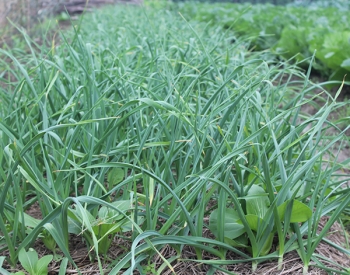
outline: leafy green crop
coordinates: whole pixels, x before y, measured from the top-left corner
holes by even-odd
[[[70,210],[68,222],[68,232],[78,235],[82,233],[84,238],[90,246],[89,249],[93,249],[95,244],[93,240],[96,237],[98,244],[98,253],[106,256],[115,235],[124,232],[131,231],[132,227],[132,223],[125,218],[125,212],[130,210],[130,201],[124,200],[109,203],[115,209],[110,209],[103,205],[99,210],[96,218],[93,217],[90,212],[82,208],[78,208],[77,210]]]
[[[295,57],[302,67],[307,68],[314,53],[316,50],[316,61],[313,65],[315,69],[328,76],[335,79],[342,80],[345,74],[350,71],[349,66],[349,51],[350,47],[349,36],[350,26],[349,13],[346,11],[330,7],[325,8],[312,5],[303,7],[263,5],[216,4],[215,6],[204,4],[198,5],[186,4],[179,7],[184,16],[189,18],[193,17],[199,20],[214,24],[218,24],[233,31],[238,36],[242,36],[248,38],[255,50],[263,50],[271,48],[278,54],[288,59]]]
[[[250,248],[252,251],[252,257],[265,256],[270,252],[272,245],[273,238],[277,232],[277,223],[284,227],[285,232],[290,232],[292,227],[288,228],[290,223],[302,223],[308,221],[312,216],[312,211],[308,206],[296,199],[288,200],[277,207],[273,201],[271,206],[268,194],[263,188],[258,185],[252,185],[244,198],[245,206],[241,205],[236,207],[245,207],[245,218],[250,230],[254,231],[255,239],[263,240],[258,246],[253,245],[249,246],[246,241],[249,237],[240,217],[238,213],[235,209],[226,209],[224,213],[221,213],[222,217],[219,218],[220,213],[216,209],[210,214],[209,227],[214,234],[218,237],[223,229],[224,235],[224,241],[232,246]],[[276,216],[271,216],[274,212],[278,212]],[[218,221],[223,221],[223,225]]]
[[[30,274],[28,275],[47,275],[48,273],[48,266],[51,261],[52,261],[53,257],[52,255],[48,255],[41,257],[43,258],[38,259],[38,255],[36,251],[30,248],[27,252],[23,249],[19,251],[19,260],[24,269]],[[20,275],[24,274],[24,272],[18,272],[14,274]]]

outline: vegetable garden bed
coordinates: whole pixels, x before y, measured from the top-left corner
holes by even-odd
[[[348,115],[334,118],[333,113],[346,105],[338,100],[343,88],[341,81],[336,93],[329,93],[323,84],[315,84],[310,79],[312,65],[304,71],[291,63],[281,61],[273,50],[251,51],[252,41],[219,24],[190,20],[181,6],[182,16],[177,13],[179,6],[166,2],[137,7],[118,6],[88,14],[70,31],[61,32],[60,43],[38,45],[23,32],[23,49],[0,50],[2,60],[11,59],[12,63],[2,62],[0,110],[0,180],[0,243],[2,274],[25,269],[32,274],[51,274],[69,274],[81,272],[93,274],[189,274],[280,274],[288,273],[321,274],[328,272],[348,274],[349,246],[345,228],[348,224],[350,196],[348,181],[349,158],[339,159],[340,152],[348,146]],[[316,99],[323,100],[311,115],[302,110]]]

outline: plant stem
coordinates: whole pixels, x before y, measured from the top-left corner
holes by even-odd
[[[255,259],[253,262],[252,260],[252,272],[255,272],[257,268],[258,263]]]
[[[307,275],[308,273],[308,264],[305,264],[303,268],[303,275]]]

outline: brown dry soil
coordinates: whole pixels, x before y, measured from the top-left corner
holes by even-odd
[[[256,272],[251,272],[251,263],[228,265],[224,268],[228,271],[243,275],[264,274],[268,275],[279,274],[302,274],[303,266],[302,262],[296,252],[286,253],[284,258],[282,270],[277,270],[277,261],[270,261],[259,264]],[[100,274],[98,267],[97,261],[91,262],[89,259],[88,248],[83,242],[81,237],[72,235],[70,239],[70,253],[81,273],[88,275],[95,275]],[[192,274],[197,275],[207,274],[210,266],[206,265],[199,265],[195,262],[191,261],[197,259],[195,251],[192,247],[185,246],[181,257],[176,261],[171,263],[176,275]],[[337,264],[346,267],[350,267],[350,257],[322,241],[316,250],[317,254],[326,258],[330,259],[332,263],[321,260],[326,266],[338,270]],[[116,259],[126,252],[130,250],[131,242],[121,237],[129,238],[131,236],[116,236],[107,255],[107,259]],[[340,246],[344,247],[347,241],[344,231],[339,223],[335,223],[330,229],[327,235],[327,239]],[[34,243],[33,248],[39,253],[39,258],[45,255],[52,254],[52,252],[46,248],[40,239]],[[175,249],[167,245],[160,250],[161,255],[167,259],[176,255]],[[41,211],[36,203],[26,212],[30,215],[41,220]],[[58,274],[60,266],[60,261],[53,261],[49,266],[49,275]],[[328,274],[325,271],[315,267],[311,264],[308,274]],[[162,259],[157,255],[152,258],[156,271],[163,263]],[[12,272],[16,272],[22,270],[20,265],[13,268],[5,264],[3,267]],[[70,264],[67,269],[66,274],[78,274],[77,270]],[[203,253],[203,260],[213,260],[218,258],[207,253]],[[233,253],[228,253],[226,259],[229,260],[236,260],[240,257]],[[320,231],[328,220],[323,217],[318,229]],[[109,271],[108,266],[109,260],[106,260],[104,266],[106,275]],[[205,237],[212,238],[211,232],[207,229],[204,233]],[[162,274],[173,274],[169,268],[165,268]],[[213,274],[221,275],[226,273],[222,271],[217,271]],[[57,252],[59,256],[62,253]],[[133,274],[139,274],[137,271]],[[6,253],[1,254],[6,256]],[[102,263],[104,258],[101,258]]]
[[[277,261],[269,261],[259,264],[256,272],[252,272],[250,263],[237,264],[224,266],[228,271],[243,275],[264,274],[268,275],[279,274],[302,274],[303,264],[296,251],[285,254],[283,263],[282,270],[277,270]],[[85,275],[95,275],[100,274],[97,261],[91,262],[89,258],[88,249],[81,237],[72,235],[70,241],[70,253],[81,273]],[[177,261],[171,263],[176,275],[192,274],[197,275],[207,274],[211,266],[205,265],[201,265],[192,261],[197,259],[196,253],[192,247],[185,246],[181,256]],[[317,254],[331,260],[332,262],[321,261],[326,266],[338,270],[337,264],[346,267],[350,267],[350,259],[349,255],[345,254],[334,248],[325,242],[321,242],[316,251]],[[107,259],[116,259],[126,252],[130,250],[131,245],[130,241],[126,240],[129,236],[116,236],[107,255]],[[330,229],[327,235],[327,239],[340,246],[345,248],[348,243],[348,237],[339,223],[335,223]],[[45,247],[42,241],[39,239],[34,243],[33,248],[39,253],[39,257],[53,253]],[[35,202],[26,212],[34,218],[42,219],[40,209]],[[176,251],[171,247],[167,245],[160,250],[161,255],[167,259],[176,255]],[[60,261],[53,261],[49,266],[49,275],[58,274],[60,266]],[[339,160],[341,161],[350,158],[350,148],[347,146],[341,149]],[[327,272],[312,265],[312,262],[308,274],[328,274]],[[11,272],[24,271],[19,264],[13,269],[5,261],[4,268]],[[155,269],[159,268],[164,262],[158,255],[153,257],[152,261],[155,265]],[[309,105],[303,108],[304,113],[312,114],[317,111],[317,107]],[[70,263],[65,274],[78,274],[78,272]],[[349,87],[346,87],[339,100],[345,100],[350,91]],[[233,253],[228,253],[226,259],[229,260],[236,260],[240,257]],[[203,260],[209,260],[217,259],[213,256],[203,252]],[[106,275],[109,272],[108,265],[111,261],[105,259],[104,269]],[[165,275],[174,273],[168,267],[161,273]],[[322,228],[327,221],[324,217],[319,225],[319,230],[323,229]],[[207,237],[212,237],[209,230],[202,234]],[[221,275],[226,273],[222,271],[217,271],[213,274]],[[66,21],[60,24],[63,29],[67,27]],[[314,103],[317,105],[322,105],[322,100]],[[8,252],[3,252],[0,256],[6,256]],[[104,258],[100,260],[104,263]]]

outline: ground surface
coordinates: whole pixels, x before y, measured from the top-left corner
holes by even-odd
[[[251,263],[231,265],[224,267],[229,271],[243,275],[264,274],[268,275],[277,274],[302,274],[303,266],[302,262],[296,252],[285,254],[282,271],[277,271],[277,261],[264,262],[260,264],[255,272],[251,272]],[[97,261],[91,262],[89,259],[88,249],[79,236],[72,237],[70,240],[70,252],[72,257],[79,268],[82,274],[93,275],[100,275]],[[197,274],[206,274],[211,266],[201,265],[190,261],[196,259],[195,250],[191,247],[185,247],[180,259],[172,263],[176,275]],[[326,266],[337,269],[337,264],[344,266],[350,266],[350,257],[322,241],[316,250],[317,254],[333,260],[333,263],[323,262]],[[131,243],[116,235],[107,257],[112,260],[116,259],[130,249]],[[338,245],[343,247],[347,241],[340,224],[337,223],[332,226],[327,235],[327,239]],[[46,255],[53,253],[46,248],[41,240],[38,240],[33,247],[38,253],[40,257]],[[163,256],[167,259],[176,255],[175,250],[169,246],[165,246],[160,251]],[[40,209],[36,203],[26,212],[33,217],[40,219],[41,215]],[[53,275],[58,273],[60,266],[60,261],[52,261],[49,267],[49,274]],[[311,266],[309,270],[309,274],[328,274],[325,271]],[[153,261],[156,271],[163,263],[159,256],[154,256]],[[66,274],[79,274],[73,266],[69,266],[67,270]],[[238,256],[232,252],[227,255],[227,260],[236,260]],[[216,259],[211,255],[203,254],[203,259],[209,260]],[[8,266],[3,266],[14,272],[21,270],[20,264],[16,268],[12,269]],[[167,268],[160,274],[172,274],[171,269]],[[322,229],[327,220],[323,219],[319,226],[319,230]],[[109,260],[107,260],[104,266],[107,275],[109,270],[108,266]],[[227,274],[222,271],[215,271],[216,275]],[[203,233],[210,238],[210,232],[208,231]],[[104,257],[101,257],[102,262]]]

